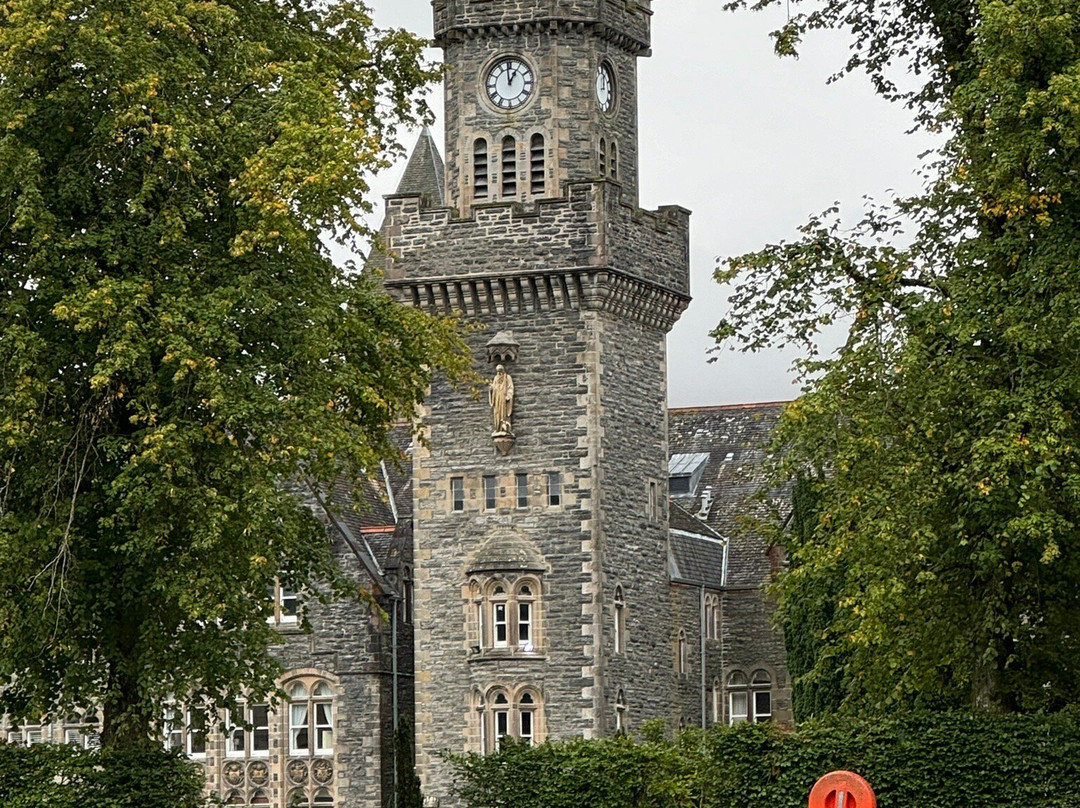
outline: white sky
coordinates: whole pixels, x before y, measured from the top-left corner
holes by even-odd
[[[640,60],[640,202],[646,209],[674,203],[691,209],[691,305],[669,336],[669,404],[673,407],[787,400],[799,394],[788,369],[792,356],[774,352],[743,354],[725,348],[709,364],[710,332],[726,307],[726,293],[711,278],[717,258],[751,251],[773,242],[792,238],[808,216],[839,200],[849,220],[858,218],[864,194],[884,199],[890,188],[904,194],[918,191],[917,156],[931,143],[923,136],[906,135],[912,120],[905,109],[877,98],[864,76],[856,74],[829,85],[825,82],[848,58],[845,36],[818,32],[804,42],[800,60],[776,58],[768,33],[786,20],[783,6],[759,13],[722,11],[723,0],[653,0],[653,57]],[[433,36],[429,0],[369,0],[379,26],[403,26],[423,36]],[[404,168],[401,164],[377,177],[372,189],[378,195],[392,192]],[[432,106],[441,116],[441,89],[432,94]],[[432,129],[442,146],[441,117]],[[404,136],[410,149],[416,134]]]

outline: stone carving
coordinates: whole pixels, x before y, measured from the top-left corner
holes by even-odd
[[[291,760],[287,766],[287,773],[289,780],[295,783],[302,783],[306,781],[307,777],[307,767],[304,762],[297,760]]]
[[[266,763],[261,761],[257,761],[250,764],[248,770],[248,776],[251,783],[255,785],[265,785],[269,780],[269,769]]]
[[[333,768],[332,764],[329,760],[319,759],[312,764],[311,771],[313,779],[320,784],[326,784],[331,781],[333,774]]]
[[[244,780],[244,769],[241,763],[233,761],[225,764],[223,768],[223,778],[228,784],[233,786],[240,785]]]
[[[489,403],[492,409],[493,419],[493,436],[504,435],[512,436],[512,417],[515,391],[512,378],[506,371],[504,365],[497,365],[495,376],[491,382],[489,390]]]
[[[497,362],[516,361],[519,348],[519,344],[510,331],[499,331],[487,344],[488,362]]]

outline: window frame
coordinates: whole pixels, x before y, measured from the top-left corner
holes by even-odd
[[[528,474],[523,472],[519,472],[515,474],[515,507],[518,509],[525,509],[529,507],[528,484]]]
[[[562,479],[561,472],[555,471],[547,471],[545,479],[545,500],[547,507],[551,508],[558,507],[562,507],[563,502],[562,483]]]

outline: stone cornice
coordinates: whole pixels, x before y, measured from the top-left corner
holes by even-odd
[[[689,297],[607,267],[581,267],[547,272],[524,271],[489,275],[466,274],[433,278],[409,278],[384,281],[386,287],[399,302],[439,315],[452,315],[467,318],[533,312],[568,310],[602,310],[620,317],[632,319],[668,332],[691,301]]]
[[[450,43],[483,38],[507,37],[540,33],[588,33],[638,56],[651,56],[650,43],[603,22],[565,18],[552,17],[509,24],[473,24],[451,25],[436,33],[435,43],[443,48]]]

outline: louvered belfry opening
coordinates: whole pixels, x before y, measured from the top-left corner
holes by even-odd
[[[515,197],[517,193],[517,147],[516,140],[511,136],[507,136],[503,139],[502,148],[502,199],[509,199]]]
[[[542,134],[537,133],[532,136],[530,144],[530,191],[533,196],[543,196],[546,190],[545,183],[546,168],[545,163],[545,140]]]
[[[489,195],[488,170],[488,148],[487,141],[483,138],[479,138],[474,142],[473,165],[473,175],[474,197],[478,199],[486,199]]]

